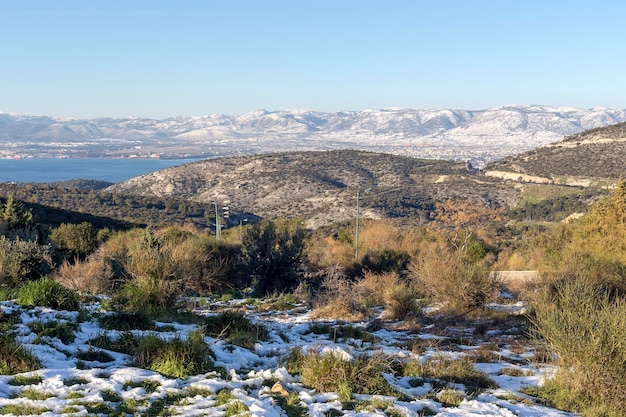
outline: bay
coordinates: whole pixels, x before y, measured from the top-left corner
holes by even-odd
[[[0,182],[50,182],[77,179],[100,180],[116,183],[151,172],[160,170],[170,167],[193,162],[200,159],[124,159],[102,158],[73,158],[59,159],[28,158],[18,160],[0,159]]]

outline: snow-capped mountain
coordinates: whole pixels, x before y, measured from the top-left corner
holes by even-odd
[[[429,158],[468,159],[480,164],[540,146],[588,129],[626,121],[626,109],[593,108],[587,109],[541,106],[511,105],[483,110],[457,110],[373,109],[330,113],[308,110],[255,111],[239,116],[216,114],[197,117],[177,117],[160,120],[141,118],[122,118],[79,119],[0,113],[0,156],[103,156],[116,157],[155,154],[166,156],[217,156],[285,150],[317,150],[347,148],[387,152]]]

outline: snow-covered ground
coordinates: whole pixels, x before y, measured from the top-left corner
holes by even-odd
[[[335,415],[354,416],[567,416],[571,414],[546,407],[520,390],[537,385],[552,371],[548,366],[532,364],[533,348],[516,327],[488,326],[480,330],[465,322],[464,326],[440,325],[434,320],[420,326],[410,326],[403,323],[385,323],[369,329],[368,338],[334,338],[327,334],[311,330],[322,323],[311,319],[311,311],[304,304],[287,311],[263,311],[236,299],[227,304],[204,301],[196,311],[201,314],[215,314],[218,308],[240,306],[253,322],[262,324],[270,331],[267,340],[257,342],[253,349],[245,349],[211,337],[204,337],[215,356],[215,365],[225,368],[225,373],[212,372],[175,380],[152,371],[129,366],[129,355],[107,350],[112,359],[104,363],[80,360],[76,356],[93,348],[88,341],[106,333],[114,339],[119,332],[100,328],[97,316],[101,314],[99,301],[84,306],[80,321],[78,312],[57,311],[46,308],[25,309],[10,301],[0,303],[3,314],[20,314],[14,327],[19,341],[39,358],[44,368],[19,377],[34,377],[29,384],[17,385],[15,375],[0,375],[0,413],[7,414],[16,405],[40,415],[164,415],[209,416],[244,415],[255,416],[288,416],[287,412],[279,405],[277,390],[297,395],[299,415],[318,417]],[[290,374],[285,366],[287,356],[295,347],[322,352],[334,352],[348,358],[362,354],[384,353],[404,361],[448,356],[452,358],[472,357],[475,367],[489,376],[497,386],[483,391],[477,395],[469,395],[462,384],[447,384],[446,388],[461,392],[465,397],[458,406],[445,406],[437,399],[443,388],[429,382],[417,384],[415,378],[384,374],[385,379],[402,397],[354,395],[352,409],[346,409],[335,392],[317,392],[303,385],[299,376]],[[67,344],[55,338],[37,337],[28,325],[32,322],[49,320],[79,323],[75,339]],[[161,326],[161,331],[149,331],[164,338],[184,337],[199,326],[167,323]],[[225,388],[230,392],[230,400],[220,401],[217,394]],[[245,404],[235,415],[227,402]],[[349,323],[364,330],[369,323]],[[418,343],[421,349],[410,349]],[[326,322],[330,327],[338,323]]]

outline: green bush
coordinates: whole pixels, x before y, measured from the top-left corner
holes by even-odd
[[[39,278],[50,270],[51,261],[49,245],[41,245],[34,241],[17,238],[14,240],[7,239],[3,234],[0,238],[0,286],[14,287],[26,280],[31,280]]]
[[[76,258],[83,259],[97,248],[99,243],[97,237],[98,232],[92,224],[87,222],[83,222],[79,224],[62,223],[60,226],[51,230],[50,239],[55,243],[56,249],[69,258]]]
[[[130,313],[135,312],[142,312],[151,318],[158,318],[167,313],[168,310],[175,308],[180,295],[180,288],[172,281],[162,279],[147,277],[143,277],[126,283],[114,296],[112,301],[116,308],[122,311]]]
[[[274,222],[265,220],[248,228],[243,238],[241,258],[243,269],[250,277],[252,287],[260,294],[290,291],[298,285],[302,277],[299,269],[304,243],[304,232],[298,221],[286,222]]]
[[[623,388],[626,384],[626,350],[623,345],[626,338],[626,299],[591,282],[579,279],[557,285],[555,292],[538,299],[535,303],[532,319],[535,334],[545,347],[557,355],[558,372],[551,384],[546,386],[541,395],[549,398],[560,407],[590,415],[594,415],[590,410],[600,407],[612,411],[602,415],[618,415],[626,402],[626,392]],[[586,398],[585,404],[581,404],[576,398]]]
[[[31,281],[20,287],[17,300],[17,303],[23,306],[35,306],[48,307],[60,310],[65,310],[76,311],[79,307],[79,297],[78,293],[63,286],[57,282],[45,277],[37,281]]]
[[[384,303],[385,305],[384,318],[392,320],[403,320],[412,317],[418,317],[422,315],[421,309],[423,306],[420,300],[420,294],[414,286],[408,283],[401,282],[385,290],[384,295]]]

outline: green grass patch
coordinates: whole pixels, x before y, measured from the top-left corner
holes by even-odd
[[[26,398],[32,400],[45,400],[49,398],[56,396],[50,392],[36,390],[32,388],[28,388],[20,391],[17,393],[10,396],[10,398]]]
[[[126,390],[136,388],[142,388],[149,394],[157,391],[161,384],[160,382],[155,380],[149,379],[145,379],[141,381],[129,381],[123,384],[123,389]]]
[[[189,376],[208,372],[214,370],[212,357],[213,353],[205,342],[202,332],[192,332],[186,340],[176,338],[166,341],[155,336],[146,336],[139,339],[139,343],[133,353],[133,364],[144,369],[149,369],[169,377],[185,379]]]
[[[9,314],[5,313],[0,309],[0,334],[3,332],[7,332],[11,330],[15,325],[21,323],[20,314],[17,310]]]
[[[96,349],[91,347],[86,351],[78,351],[76,354],[76,358],[82,361],[93,361],[102,363],[106,363],[114,361],[114,358],[108,353],[102,350]]]
[[[7,414],[12,414],[17,416],[36,415],[40,415],[50,411],[48,408],[25,404],[13,404],[0,407],[0,414],[4,415]]]
[[[22,345],[17,343],[12,335],[4,332],[0,332],[0,375],[11,375],[29,372],[42,368],[38,359],[29,351],[24,349]]]
[[[241,400],[235,400],[230,402],[226,405],[224,409],[225,413],[224,416],[226,417],[239,416],[243,417],[251,415],[248,408]]]
[[[315,323],[310,325],[308,332],[320,335],[328,335],[330,340],[337,342],[344,342],[350,339],[354,339],[361,340],[365,342],[376,343],[379,339],[363,329],[348,325],[332,326],[328,324],[321,324]]]
[[[224,340],[232,344],[246,348],[252,349],[257,341],[267,339],[268,335],[267,329],[262,324],[253,324],[244,314],[230,311],[225,311],[217,315],[206,317],[203,329],[208,336]]]
[[[103,390],[101,394],[104,401],[111,402],[121,402],[121,398],[115,391],[109,390]]]
[[[43,338],[57,338],[64,344],[72,343],[75,340],[78,324],[65,321],[57,321],[49,320],[47,321],[35,321],[28,324],[28,326],[37,336],[36,342],[41,342]]]
[[[69,289],[57,282],[48,278],[43,278],[37,281],[30,281],[20,287],[18,292],[17,303],[23,306],[32,307],[36,306],[53,308],[59,310],[64,310],[75,311],[79,309],[79,302],[80,298],[77,292]]]
[[[459,390],[446,388],[440,392],[436,396],[438,400],[443,406],[448,407],[458,407],[465,398],[465,394]]]
[[[186,397],[181,393],[168,393],[165,397],[154,400],[150,405],[143,415],[150,416],[167,416],[172,415],[168,410],[169,407],[176,405],[179,401]]]
[[[287,417],[304,417],[308,415],[307,408],[302,406],[298,394],[295,392],[291,392],[287,397],[279,395],[274,395],[273,397],[278,405],[283,409]]]
[[[89,383],[90,381],[85,378],[75,377],[66,380],[62,380],[64,385],[69,387],[77,385],[84,385]]]
[[[102,402],[93,402],[87,403],[76,404],[84,406],[88,414],[92,415],[96,415],[103,414],[109,416],[114,412],[112,407]]]
[[[36,385],[42,382],[41,376],[37,374],[28,376],[20,375],[16,376],[12,379],[8,381],[8,385],[17,386]]]
[[[103,315],[98,319],[101,328],[107,330],[117,330],[121,331],[140,330],[152,330],[156,328],[155,320],[153,320],[144,312],[138,311],[140,312],[119,312]]]
[[[115,339],[113,339],[106,333],[102,333],[88,341],[89,345],[97,348],[109,350],[131,355],[139,345],[139,338],[134,335],[130,332],[124,332]]]
[[[315,351],[308,352],[304,354],[298,349],[292,349],[287,364],[288,371],[300,375],[304,385],[314,389],[319,392],[337,392],[341,400],[346,402],[351,400],[352,394],[389,395],[397,395],[384,379],[381,373],[396,373],[396,361],[385,355],[377,354],[370,356],[364,355],[347,360],[334,353],[322,354]]]
[[[441,381],[443,386],[448,383],[461,384],[465,385],[467,394],[471,396],[475,396],[486,389],[491,388],[497,388],[497,384],[484,373],[476,369],[473,363],[466,359],[452,359],[444,357],[435,357],[424,362],[416,361],[410,361],[405,364],[404,369],[404,375],[416,377],[416,381],[420,381],[428,382],[435,385],[436,381]]]

